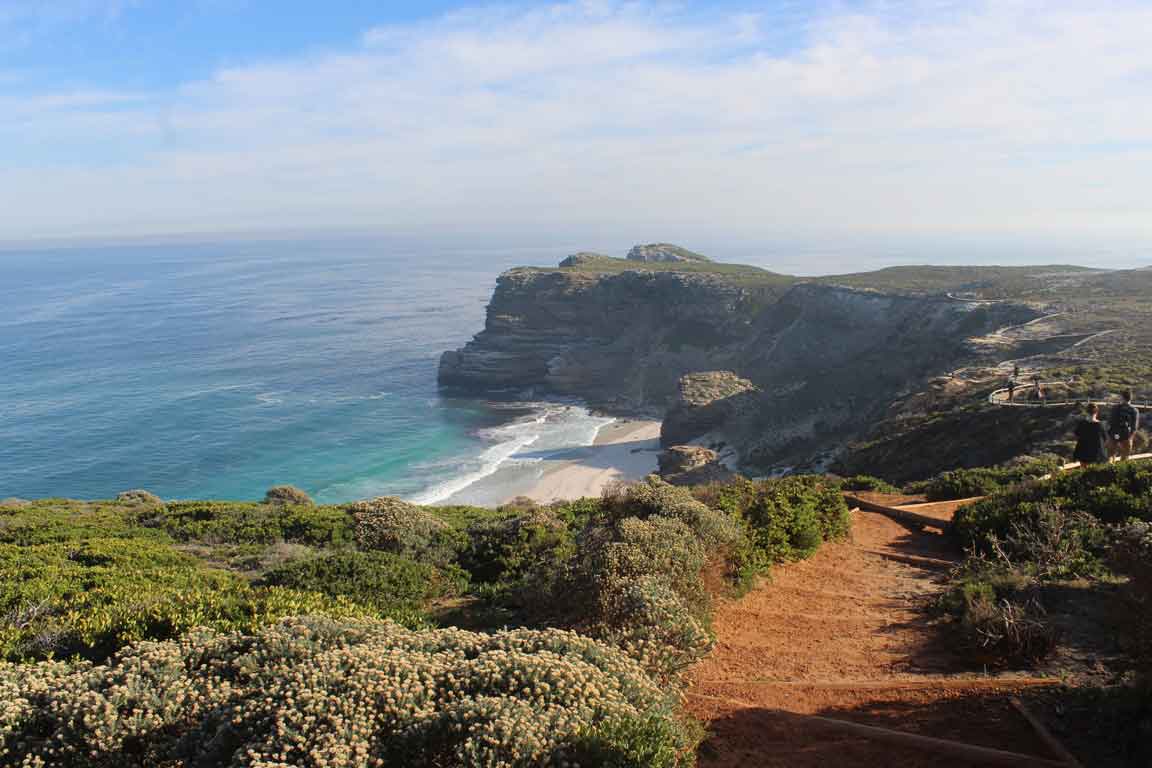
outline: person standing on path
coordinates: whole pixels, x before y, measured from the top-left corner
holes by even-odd
[[[1108,463],[1108,452],[1106,447],[1107,433],[1104,425],[1099,420],[1099,406],[1095,403],[1089,403],[1088,408],[1088,417],[1080,421],[1075,428],[1075,433],[1077,441],[1073,454],[1073,459],[1084,465],[1104,463]]]
[[[1016,387],[1016,382],[1015,378],[1011,378],[1008,384],[1007,391],[1007,402],[1012,403],[1014,398],[1014,394]]]
[[[1127,460],[1132,452],[1135,434],[1139,426],[1139,412],[1131,403],[1133,395],[1132,390],[1127,390],[1122,393],[1122,402],[1114,407],[1110,415],[1108,425],[1108,433],[1110,437],[1110,453],[1113,459]]]

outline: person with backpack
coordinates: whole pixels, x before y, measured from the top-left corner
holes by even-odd
[[[1110,439],[1110,453],[1113,459],[1127,460],[1132,453],[1135,434],[1139,426],[1139,412],[1131,403],[1133,395],[1132,390],[1127,390],[1122,393],[1122,402],[1115,406],[1111,413],[1108,424],[1108,431]]]
[[[1095,403],[1090,403],[1087,408],[1088,418],[1083,420],[1076,426],[1075,433],[1077,441],[1073,454],[1073,459],[1084,465],[1107,463],[1109,454],[1106,447],[1107,433],[1104,426],[1099,420],[1099,406]]]

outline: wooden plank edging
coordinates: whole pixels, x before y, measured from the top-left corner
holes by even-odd
[[[751,709],[768,714],[805,720],[833,730],[878,741],[902,745],[929,752],[977,761],[982,765],[996,766],[1059,768],[1069,768],[1067,763],[1034,756],[900,731],[814,715],[807,715],[758,706],[749,702],[688,692],[688,696],[739,706],[743,709]]]

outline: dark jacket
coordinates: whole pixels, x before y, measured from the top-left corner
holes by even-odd
[[[1106,446],[1106,438],[1107,434],[1104,426],[1101,422],[1085,419],[1076,426],[1075,433],[1078,440],[1072,457],[1083,464],[1104,463],[1108,461]]]
[[[1129,403],[1122,403],[1115,406],[1112,411],[1109,419],[1108,432],[1114,439],[1123,440],[1135,433],[1139,425],[1139,414],[1136,408]]]

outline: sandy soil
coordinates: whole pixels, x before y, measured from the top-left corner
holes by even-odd
[[[593,445],[573,452],[573,459],[554,462],[556,466],[548,468],[538,483],[525,496],[539,502],[546,502],[599,496],[609,482],[638,480],[656,471],[661,422],[648,420],[621,420],[608,425],[601,429]]]
[[[824,546],[812,559],[775,568],[770,579],[742,599],[719,606],[713,626],[719,640],[713,655],[697,666],[687,700],[690,712],[707,723],[711,736],[700,749],[699,766],[726,768],[738,766],[952,766],[980,764],[835,732],[803,716],[814,714],[1036,756],[1051,757],[1023,718],[1011,708],[1008,697],[1029,683],[1014,677],[989,677],[952,652],[921,608],[940,588],[945,571],[956,558],[944,537],[930,528],[916,530],[877,513],[855,512],[852,541]],[[946,504],[921,511],[944,520],[951,516]]]

